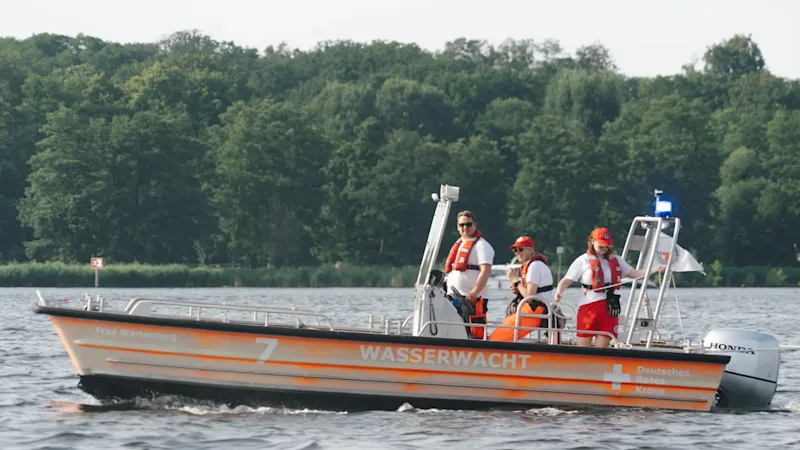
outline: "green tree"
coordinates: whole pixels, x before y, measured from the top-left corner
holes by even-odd
[[[25,60],[17,49],[4,49],[0,46],[0,262],[11,260],[24,260],[25,256],[22,242],[26,239],[26,232],[19,222],[17,209],[19,200],[24,194],[25,180],[29,170],[26,162],[32,153],[32,145],[23,130],[31,128],[17,109],[23,100],[21,89],[29,70]]]
[[[220,72],[209,71],[205,69],[188,71],[176,66],[158,62],[149,66],[139,75],[133,77],[126,82],[124,89],[130,109],[139,111],[165,109],[183,109],[189,114],[195,127],[199,130],[209,125],[213,125],[219,123],[219,116],[235,100],[231,93],[231,87]]]
[[[685,229],[681,233],[682,241],[688,247],[698,248],[699,257],[709,251],[709,244],[712,240],[710,205],[713,193],[719,184],[720,155],[716,148],[710,123],[710,114],[705,104],[699,100],[689,101],[675,94],[649,102],[649,106],[642,114],[629,145],[631,180],[639,180],[634,186],[638,203],[642,209],[651,202],[653,189],[663,189],[666,195],[672,199],[676,215],[681,217]]]
[[[703,57],[706,72],[727,79],[735,79],[747,74],[764,71],[765,62],[759,47],[750,36],[737,35],[722,42],[709,47]]]
[[[763,165],[771,181],[762,194],[763,201],[759,204],[759,212],[770,219],[771,228],[775,233],[775,260],[788,264],[792,262],[790,246],[797,240],[797,230],[800,230],[800,170],[800,111],[781,111],[777,112],[767,128],[768,149],[763,158]]]
[[[443,92],[432,86],[418,83],[414,81],[396,78],[392,78],[385,81],[376,94],[375,107],[378,117],[385,122],[390,129],[401,129],[418,132],[422,135],[430,135],[437,139],[446,140],[452,139],[455,135],[453,124],[454,116],[452,106],[445,100]]]
[[[582,70],[565,70],[558,73],[548,86],[544,112],[553,115],[562,116],[569,120],[575,120],[585,125],[590,132],[596,137],[600,136],[604,124],[614,120],[620,113],[620,99],[617,84],[617,76],[609,72],[594,73]]]
[[[508,217],[507,205],[511,199],[510,191],[515,179],[514,175],[507,175],[502,164],[503,158],[496,142],[479,136],[451,144],[447,150],[448,161],[444,165],[445,169],[442,178],[442,184],[448,184],[460,187],[459,201],[456,205],[458,210],[469,209],[475,213],[481,230],[496,249],[503,248],[504,242],[512,242],[514,237],[512,232],[508,230],[505,221],[497,219]],[[457,236],[453,226],[450,231],[450,236],[454,241]],[[434,193],[437,187],[432,179],[429,190]],[[498,259],[504,261],[504,256],[499,252]],[[451,223],[455,223],[455,213]]]
[[[715,191],[715,197],[718,201],[717,223],[715,227],[717,231],[716,252],[725,262],[733,264],[752,264],[752,256],[762,254],[761,250],[766,243],[764,233],[751,233],[747,230],[762,228],[763,224],[758,212],[758,200],[767,182],[762,176],[763,170],[756,151],[743,147],[731,153],[723,163],[720,170],[721,186]]]
[[[286,103],[279,103],[267,100],[253,104],[237,103],[222,116],[222,126],[214,130],[214,151],[215,175],[211,185],[212,198],[220,219],[220,227],[229,244],[232,261],[245,261],[249,266],[295,264],[305,262],[309,258],[310,226],[319,211],[322,185],[321,168],[325,166],[329,157],[329,146],[316,128],[308,111]]]
[[[482,39],[456,38],[434,53],[411,43],[326,41],[307,51],[280,45],[259,51],[214,39],[195,30],[183,30],[155,43],[119,44],[84,35],[39,34],[26,39],[0,38],[0,261],[27,258],[81,261],[100,252],[111,261],[174,262],[243,262],[252,266],[344,261],[363,264],[416,264],[430,222],[430,195],[442,182],[461,186],[462,207],[474,209],[492,243],[513,239],[515,234],[532,234],[544,252],[560,244],[582,252],[586,233],[596,225],[608,226],[619,240],[632,216],[649,212],[654,188],[663,188],[686,226],[680,243],[704,260],[718,259],[727,265],[794,263],[790,245],[797,241],[800,82],[770,75],[758,45],[749,36],[737,35],[708,47],[699,67],[690,60],[678,75],[630,78],[618,71],[609,48],[594,42],[568,54],[557,41],[507,40],[495,46]]]
[[[515,235],[528,234],[537,242],[537,251],[550,251],[559,245],[565,245],[571,253],[580,253],[583,239],[594,226],[600,225],[599,213],[603,202],[594,194],[605,184],[604,175],[607,171],[606,167],[587,155],[591,154],[594,148],[593,138],[581,122],[551,115],[542,115],[535,118],[528,129],[520,136],[518,150],[520,169],[509,200],[509,226]]]
[[[102,253],[110,239],[108,220],[114,220],[105,214],[109,202],[106,195],[108,184],[108,154],[105,145],[108,141],[108,127],[104,119],[93,119],[87,123],[82,121],[74,110],[63,108],[50,114],[43,130],[46,137],[39,143],[40,151],[29,159],[32,169],[26,194],[20,205],[21,211],[20,217],[23,224],[32,228],[35,240],[25,243],[27,256],[39,260],[55,259],[67,262],[86,261],[92,256]]]
[[[342,260],[349,262],[363,261],[367,258],[359,240],[360,231],[354,222],[361,208],[375,206],[362,204],[357,201],[358,194],[368,185],[374,167],[379,159],[378,150],[386,138],[384,128],[376,118],[369,118],[355,128],[355,139],[341,144],[332,154],[327,165],[323,170],[325,181],[322,191],[324,196],[316,231],[318,241],[312,251],[319,260],[329,263]]]
[[[211,223],[207,196],[201,191],[200,165],[205,153],[205,144],[194,136],[193,122],[184,111],[165,110],[137,112],[130,116],[122,115],[114,117],[110,125],[108,175],[110,186],[105,196],[115,199],[107,214],[117,226],[110,241],[115,259],[124,262],[136,261],[154,263],[193,263],[197,261],[196,246],[206,235],[215,231]]]
[[[326,200],[320,219],[327,226],[318,228],[324,234],[315,253],[324,261],[342,260],[359,264],[408,264],[417,262],[420,246],[424,246],[425,231],[429,225],[431,211],[434,206],[430,199],[430,193],[437,191],[442,179],[442,171],[447,162],[447,148],[429,138],[407,130],[397,130],[385,135],[382,126],[373,119],[368,119],[358,129],[358,138],[352,143],[341,146],[334,154],[326,171],[328,182],[325,188]]]
[[[536,73],[531,71],[518,71],[507,68],[500,68],[473,72],[467,71],[450,70],[432,75],[427,79],[429,83],[440,88],[444,92],[447,102],[454,107],[454,121],[457,137],[461,138],[471,134],[475,134],[473,126],[477,117],[485,111],[488,105],[497,99],[515,98],[540,104],[544,96],[542,92],[537,92],[536,87],[546,85],[548,77],[537,77]]]
[[[419,249],[424,247],[426,236],[422,233],[409,233],[408,230],[423,230],[430,225],[430,215],[434,206],[430,199],[430,193],[438,190],[443,166],[446,162],[446,148],[429,137],[407,130],[398,130],[389,134],[378,152],[378,161],[369,172],[366,185],[354,195],[355,203],[361,206],[355,217],[355,227],[360,231],[359,246],[363,249],[362,262],[371,264],[394,265],[408,264],[419,258]]]
[[[375,113],[375,90],[372,86],[364,84],[348,84],[336,82],[330,82],[311,103],[311,107],[317,117],[326,136],[331,142],[338,143],[355,140],[356,135],[356,127]]]

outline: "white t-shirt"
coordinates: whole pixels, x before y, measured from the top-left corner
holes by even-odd
[[[466,296],[475,287],[480,271],[468,269],[462,272],[455,270],[450,271],[447,276],[448,293],[452,294],[452,288],[455,287],[462,295]],[[493,260],[495,252],[493,248],[486,239],[480,238],[472,246],[467,262],[468,265],[493,264]],[[484,298],[488,298],[488,281],[479,295]]]
[[[589,261],[589,255],[586,253],[575,259],[563,277],[587,285],[592,285],[591,267]],[[600,300],[605,300],[606,296],[606,291],[596,292],[591,290],[587,290],[579,302],[579,307]],[[604,281],[607,285],[611,283],[611,270],[608,261],[604,258],[600,258]],[[621,276],[628,274],[633,268],[625,261],[617,255],[612,255],[612,257],[617,259],[621,272]]]
[[[549,268],[544,262],[537,260],[532,263],[528,268],[525,279],[527,284],[535,283],[540,288],[554,285],[553,284],[553,278],[551,270]],[[555,287],[554,289],[549,291],[535,294],[549,301],[552,301],[554,297]]]

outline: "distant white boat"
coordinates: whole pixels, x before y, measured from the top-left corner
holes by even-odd
[[[490,288],[503,289],[510,289],[511,282],[507,275],[509,268],[514,268],[519,274],[519,269],[522,265],[515,256],[506,264],[492,265],[490,277],[487,283]]]

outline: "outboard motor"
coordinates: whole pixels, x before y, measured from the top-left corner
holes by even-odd
[[[780,359],[780,349],[777,339],[773,336],[765,333],[736,329],[717,329],[708,333],[703,342],[704,348],[709,352],[731,355],[731,359],[724,371],[718,393],[717,406],[725,408],[763,408],[769,406],[776,391]]]

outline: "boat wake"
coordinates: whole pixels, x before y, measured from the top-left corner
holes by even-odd
[[[260,407],[251,407],[243,405],[233,406],[208,402],[200,402],[196,400],[175,396],[164,396],[152,398],[137,398],[127,401],[109,402],[98,404],[94,404],[63,402],[49,402],[50,407],[63,412],[84,413],[102,413],[107,412],[130,411],[166,410],[177,411],[199,416],[214,415],[238,415],[261,414],[290,415],[344,414],[348,412],[311,409],[300,409],[264,406]]]
[[[292,415],[316,415],[339,414],[347,414],[347,412],[310,409],[298,409],[267,407],[262,407],[254,408],[242,405],[231,408],[225,405],[216,407],[200,406],[185,406],[177,408],[165,408],[168,409],[174,409],[194,415],[238,415],[261,414]]]
[[[524,410],[524,414],[544,417],[553,417],[565,415],[571,415],[580,413],[580,410],[576,409],[561,409],[553,407],[545,407],[541,408],[530,409],[525,411]]]
[[[405,402],[395,411],[400,412],[412,412],[420,414],[435,414],[439,413],[448,412],[459,411],[457,410],[444,409],[434,408],[417,408],[410,404],[411,403]]]
[[[489,411],[499,412],[506,411],[519,414],[529,415],[543,417],[554,417],[564,415],[579,414],[582,410],[578,408],[567,408],[545,407],[522,410],[509,408],[494,408]],[[431,408],[427,409],[421,408],[417,408],[406,402],[397,409],[397,412],[412,412],[420,414],[432,414],[445,413],[462,412],[462,410]]]

